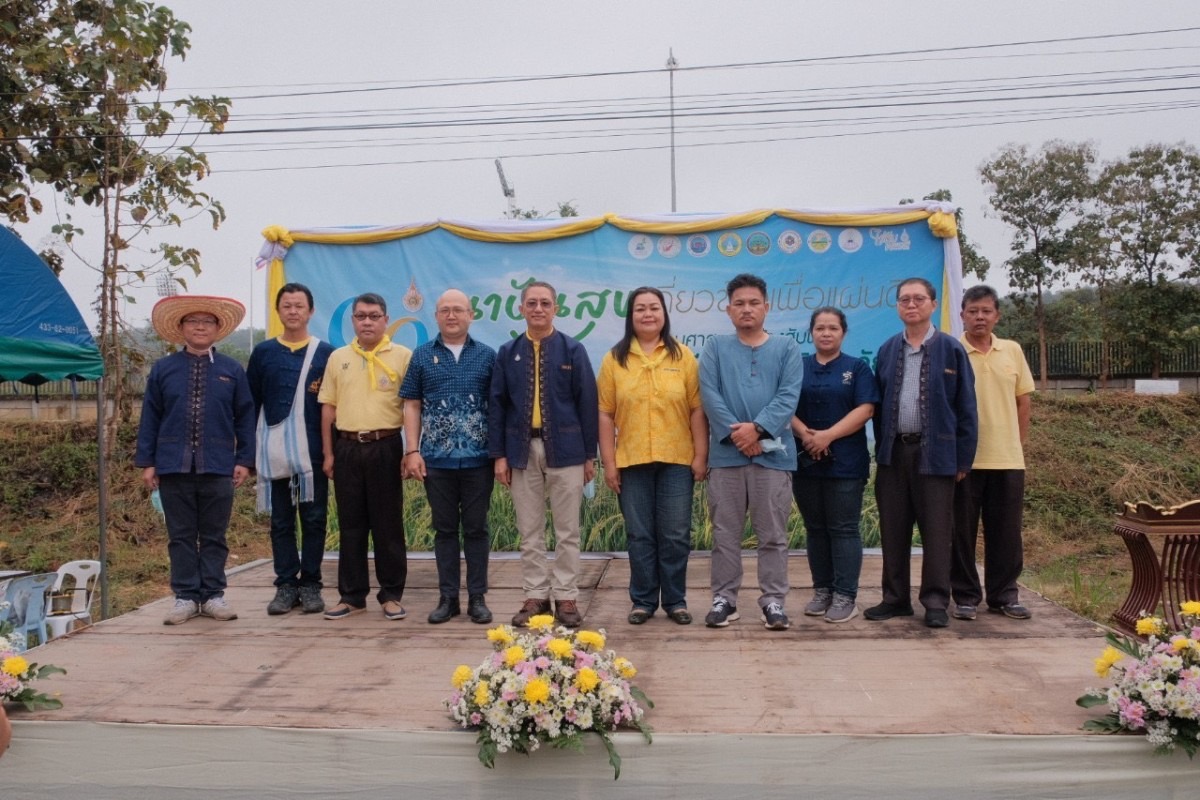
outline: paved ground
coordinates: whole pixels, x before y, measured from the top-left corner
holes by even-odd
[[[1027,591],[1023,596],[1035,619],[1022,623],[991,614],[938,631],[925,629],[919,616],[876,623],[859,618],[837,626],[801,614],[810,592],[807,564],[801,553],[790,558],[792,629],[771,633],[759,623],[754,591],[742,590],[742,620],[717,631],[701,624],[709,602],[707,557],[694,556],[689,571],[689,598],[698,623],[680,627],[659,614],[641,627],[628,626],[628,564],[624,559],[598,556],[584,560],[581,604],[587,628],[606,628],[611,646],[637,664],[639,684],[656,704],[649,721],[659,733],[901,734],[934,733],[1072,734],[1091,713],[1075,707],[1074,699],[1097,680],[1090,667],[1103,646],[1100,628]],[[70,674],[49,679],[41,688],[60,692],[66,707],[55,712],[14,712],[18,718],[72,721],[439,731],[455,729],[440,703],[450,690],[449,677],[457,663],[477,664],[489,650],[484,627],[460,617],[437,627],[424,622],[437,600],[435,566],[428,557],[410,560],[406,621],[388,622],[372,600],[367,613],[337,622],[298,613],[270,618],[264,610],[274,591],[271,564],[259,562],[232,575],[227,596],[241,617],[224,624],[203,617],[173,628],[160,624],[170,600],[159,601],[33,651],[37,659],[67,668]],[[506,621],[521,603],[519,563],[510,557],[492,560],[489,602],[499,621]],[[860,604],[864,608],[880,600],[878,557],[865,558]],[[745,587],[756,586],[754,558],[747,554]],[[336,562],[325,562],[325,585],[336,586]]]

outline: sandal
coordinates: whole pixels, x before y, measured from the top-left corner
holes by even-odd
[[[667,616],[676,623],[682,625],[687,625],[692,623],[693,619],[691,615],[686,607],[679,607],[667,612]]]
[[[629,614],[627,620],[629,624],[635,625],[639,625],[643,624],[651,617],[653,612],[643,608],[638,607],[634,607]]]

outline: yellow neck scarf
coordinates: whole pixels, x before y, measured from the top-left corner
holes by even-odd
[[[390,344],[390,338],[385,334],[376,346],[370,351],[364,350],[359,344],[356,337],[350,344],[351,350],[366,360],[368,369],[368,377],[372,388],[378,390],[388,390],[387,386],[380,386],[376,380],[375,366],[378,365],[384,372],[392,385],[398,382],[399,374],[380,359],[377,354],[379,350]]]

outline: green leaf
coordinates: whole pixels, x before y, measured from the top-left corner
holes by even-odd
[[[621,758],[616,749],[614,744],[606,732],[596,729],[595,732],[604,744],[609,756],[609,762],[612,766],[614,770],[614,780],[619,779],[621,766]]]
[[[1110,734],[1120,732],[1123,728],[1117,715],[1111,713],[1102,717],[1086,721],[1081,727],[1082,730],[1100,733]]]
[[[1089,693],[1079,697],[1076,701],[1077,705],[1084,708],[1092,708],[1098,706],[1107,704],[1107,697],[1103,695]]]

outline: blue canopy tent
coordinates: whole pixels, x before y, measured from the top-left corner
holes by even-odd
[[[99,497],[99,559],[102,565],[101,584],[103,615],[108,616],[108,592],[106,558],[106,520],[107,500],[103,434],[103,362],[101,354],[78,309],[58,279],[34,251],[8,229],[0,227],[0,284],[9,286],[8,300],[0,305],[0,381],[16,381],[35,386],[51,381],[71,378],[97,381],[97,422]]]

